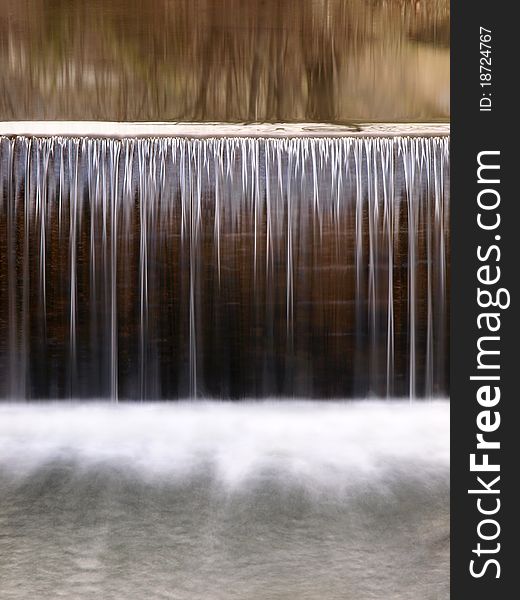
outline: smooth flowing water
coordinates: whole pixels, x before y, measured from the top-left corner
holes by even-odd
[[[232,404],[199,402],[149,405],[65,404],[44,405],[0,404],[0,579],[3,599],[152,600],[168,598],[178,600],[318,600],[442,600],[449,598],[449,407],[447,403],[239,403]]]
[[[0,395],[8,399],[53,398],[165,399],[188,397],[242,398],[247,397],[444,397],[448,394],[449,139],[442,137],[252,139],[115,139],[0,137],[0,332]]]

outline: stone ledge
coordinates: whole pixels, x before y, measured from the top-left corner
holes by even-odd
[[[171,122],[119,122],[85,121],[0,121],[0,135],[9,136],[60,136],[115,137],[119,138],[130,137],[174,137],[197,138],[242,137],[278,138],[295,137],[433,137],[450,135],[450,123],[364,123],[343,125],[319,123],[251,123],[247,124]]]

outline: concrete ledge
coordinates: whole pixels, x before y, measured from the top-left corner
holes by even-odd
[[[9,136],[48,136],[129,137],[176,137],[199,138],[234,137],[250,137],[273,138],[300,137],[391,137],[397,136],[416,137],[450,136],[450,123],[366,123],[343,125],[315,123],[253,123],[249,124],[169,122],[114,122],[92,121],[14,121],[0,123],[0,135]]]

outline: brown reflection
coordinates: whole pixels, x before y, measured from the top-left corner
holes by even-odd
[[[207,121],[384,121],[448,119],[449,112],[449,0],[148,0],[26,0],[3,0],[0,18],[0,119],[202,120]]]

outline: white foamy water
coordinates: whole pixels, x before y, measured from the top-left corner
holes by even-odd
[[[116,405],[96,404],[13,404],[0,406],[0,577],[2,599],[153,600],[444,600],[449,598],[449,409],[447,402],[418,403],[350,403],[300,402],[224,403],[196,402],[173,404]]]
[[[145,477],[156,476],[178,478],[208,467],[225,486],[243,485],[264,469],[305,482],[326,486],[347,487],[363,480],[374,480],[405,463],[416,463],[424,469],[447,469],[449,461],[449,406],[442,402],[410,404],[390,402],[330,403],[294,402],[228,403],[189,402],[172,404],[123,405],[91,404],[13,404],[0,407],[0,467],[9,472],[24,475],[51,461],[62,459],[89,466],[101,463],[125,466]]]

